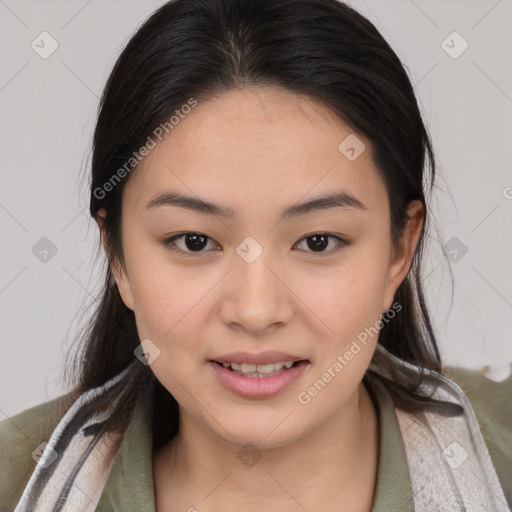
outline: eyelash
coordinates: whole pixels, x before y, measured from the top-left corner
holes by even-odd
[[[166,239],[162,242],[164,246],[175,252],[189,256],[196,257],[204,256],[205,252],[204,250],[198,251],[191,251],[182,249],[177,247],[174,241],[187,235],[199,235],[205,237],[209,241],[214,241],[211,238],[201,233],[195,232],[184,232]],[[349,245],[349,242],[335,235],[328,233],[318,232],[306,236],[299,240],[299,243],[314,236],[320,235],[337,240],[338,246],[332,250],[320,252],[306,251],[320,256],[328,254],[332,254]]]

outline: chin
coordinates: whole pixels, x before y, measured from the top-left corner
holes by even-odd
[[[224,441],[239,449],[252,449],[267,450],[280,448],[289,444],[301,435],[295,430],[292,432],[282,426],[278,427],[283,419],[282,417],[277,420],[262,422],[257,425],[253,424],[235,423],[221,423],[231,435],[222,429],[215,428],[215,433]]]

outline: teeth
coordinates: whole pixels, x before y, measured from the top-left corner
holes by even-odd
[[[285,361],[281,362],[259,365],[245,363],[225,362],[221,363],[225,369],[231,367],[236,372],[240,374],[261,374],[265,375],[274,373],[279,372],[284,368],[291,368],[295,362],[292,361]]]
[[[257,371],[258,373],[267,374],[272,372],[281,370],[283,367],[283,363],[278,363],[274,364],[270,363],[268,364],[262,365],[258,365],[253,371]]]

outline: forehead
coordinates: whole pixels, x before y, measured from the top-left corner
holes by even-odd
[[[315,195],[333,189],[346,189],[355,195],[364,196],[369,203],[386,201],[384,184],[379,172],[374,168],[370,142],[354,132],[330,108],[314,98],[297,94],[278,87],[248,87],[228,91],[206,101],[201,101],[187,114],[182,115],[179,121],[143,160],[127,185],[126,199],[143,209],[148,199],[156,193],[170,189],[206,198],[222,198],[218,200],[242,209],[252,201],[269,206],[287,204],[310,194]],[[356,159],[348,158],[345,149],[347,139],[358,152],[364,148]]]

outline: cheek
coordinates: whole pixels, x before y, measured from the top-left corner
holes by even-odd
[[[211,285],[208,278],[200,280],[190,279],[190,275],[176,272],[170,265],[161,270],[156,265],[141,270],[141,274],[132,281],[132,291],[134,299],[134,307],[140,336],[152,337],[163,342],[174,337],[185,328],[191,329],[190,322],[199,315],[201,301],[207,293]]]
[[[162,352],[169,355],[199,349],[198,345],[204,342],[206,323],[211,320],[213,307],[212,302],[214,296],[218,299],[218,291],[224,283],[222,278],[227,269],[214,269],[206,263],[202,266],[197,264],[185,265],[177,265],[162,249],[153,247],[140,251],[131,262],[130,280],[138,331],[141,339],[148,338],[155,341]]]
[[[363,377],[372,358],[380,329],[380,316],[382,312],[382,297],[385,284],[386,259],[373,256],[370,250],[365,258],[362,250],[355,258],[341,268],[327,280],[323,280],[325,285],[321,290],[314,283],[314,276],[309,276],[304,283],[304,289],[317,290],[313,295],[309,294],[311,301],[307,303],[330,329],[316,332],[317,343],[314,349],[315,367],[302,396],[314,402],[313,408],[318,411],[326,411],[342,406],[355,389]],[[318,388],[317,382],[327,383]]]
[[[364,250],[354,251],[344,264],[319,273],[311,272],[305,274],[302,290],[307,303],[315,314],[330,328],[331,334],[338,341],[345,343],[355,337],[363,330],[376,322],[383,311],[382,306],[386,281],[387,259],[374,251],[369,248]]]

